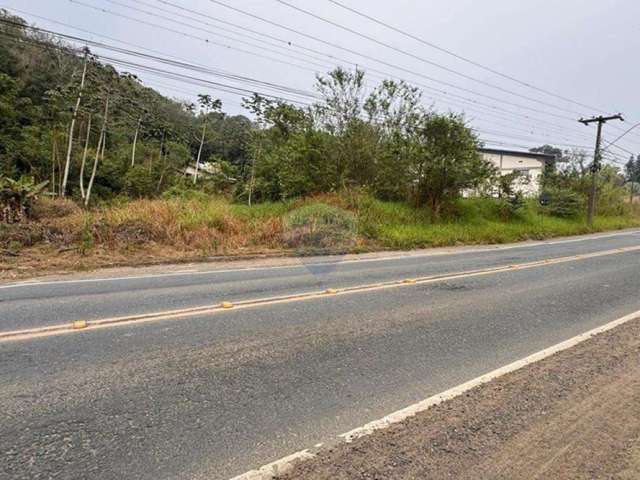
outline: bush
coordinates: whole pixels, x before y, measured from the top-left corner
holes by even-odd
[[[627,193],[625,189],[611,183],[603,183],[598,187],[598,192],[596,210],[596,215],[613,216],[625,215],[629,213],[629,207],[627,203]]]
[[[174,199],[191,200],[206,201],[209,197],[209,195],[202,191],[193,187],[191,183],[187,184],[183,183],[177,183],[171,187],[162,194],[162,198],[167,200]]]
[[[497,209],[500,219],[507,220],[515,219],[521,215],[525,209],[526,203],[524,196],[521,192],[516,192],[507,197],[499,199],[497,203],[498,207]]]
[[[128,170],[124,177],[123,183],[125,193],[133,198],[152,197],[156,192],[157,178],[148,168],[142,165],[135,165]]]
[[[82,209],[72,200],[67,198],[56,198],[44,197],[39,199],[32,205],[32,215],[35,220],[43,221],[58,218],[63,218],[78,212]]]
[[[46,241],[47,237],[47,232],[45,227],[35,222],[30,222],[22,224],[12,224],[0,223],[0,248],[10,250],[17,250],[17,247],[25,247],[34,245]]]
[[[356,223],[355,218],[350,212],[325,204],[320,203],[303,206],[291,212],[285,219],[286,230],[285,235],[285,241],[288,246],[295,247],[307,247],[326,248],[353,244],[356,238]]]
[[[540,195],[540,200],[543,212],[549,215],[561,218],[573,218],[579,215],[583,207],[583,202],[579,195],[572,191],[564,189],[547,189]]]

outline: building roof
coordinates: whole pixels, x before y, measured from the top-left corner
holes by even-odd
[[[534,158],[543,161],[554,160],[557,158],[553,155],[541,153],[529,152],[499,149],[485,148],[480,148],[477,150],[483,153],[502,155],[506,155],[518,157]]]

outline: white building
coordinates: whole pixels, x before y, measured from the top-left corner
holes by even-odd
[[[209,162],[200,162],[198,170],[198,175],[204,177],[213,175],[217,174],[221,172],[220,166],[215,162],[207,163]],[[195,175],[195,165],[190,165],[185,168],[184,172],[185,176],[192,177]]]
[[[555,156],[546,154],[506,150],[485,148],[479,149],[484,158],[493,163],[498,169],[501,175],[507,175],[517,171],[521,173],[521,177],[518,181],[517,190],[528,196],[534,196],[540,193],[541,178],[546,164],[555,160]]]

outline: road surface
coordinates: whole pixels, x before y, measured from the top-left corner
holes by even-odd
[[[0,478],[131,479],[225,479],[316,444],[561,341],[640,309],[640,231],[500,248],[464,249],[457,253],[396,256],[346,262],[324,259],[276,268],[231,269],[111,278],[86,278],[0,285]],[[428,282],[257,305],[188,316],[24,338],[2,338],[3,333],[130,315],[253,299],[376,284],[439,275]],[[531,267],[494,270],[549,260]],[[457,275],[486,270],[486,274]]]

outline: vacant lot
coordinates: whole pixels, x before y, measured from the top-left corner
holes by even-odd
[[[427,210],[413,208],[403,203],[377,201],[364,194],[322,195],[292,202],[263,203],[251,207],[204,195],[185,198],[112,202],[88,211],[81,209],[71,201],[41,200],[36,206],[34,219],[25,223],[0,225],[0,278],[20,278],[51,272],[76,271],[108,266],[133,265],[202,260],[220,256],[275,255],[424,248],[442,246],[499,243],[563,236],[640,226],[640,214],[629,211],[624,215],[599,215],[593,229],[588,229],[583,218],[560,218],[544,214],[533,200],[515,212],[496,199],[468,199],[459,201],[455,208],[438,220],[430,218]]]

